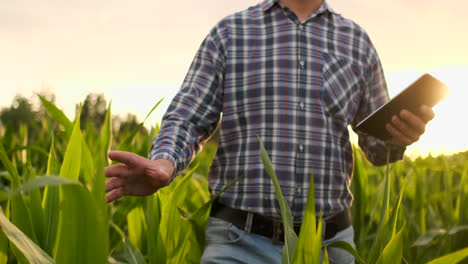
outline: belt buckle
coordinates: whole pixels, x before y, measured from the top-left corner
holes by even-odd
[[[284,242],[284,234],[282,222],[278,221],[274,221],[273,224],[273,235],[272,240],[273,244],[283,244]]]

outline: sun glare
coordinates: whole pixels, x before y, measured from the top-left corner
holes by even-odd
[[[409,157],[425,156],[429,155],[450,154],[468,150],[468,125],[466,121],[466,116],[468,113],[463,106],[468,105],[468,85],[466,79],[468,75],[468,67],[446,67],[432,70],[428,72],[446,84],[451,90],[449,96],[433,108],[436,116],[427,126],[425,134],[418,141],[408,148],[407,153]],[[388,74],[387,78],[389,85],[389,94],[393,96],[417,79],[424,72],[412,71],[404,71],[406,72],[392,73]]]

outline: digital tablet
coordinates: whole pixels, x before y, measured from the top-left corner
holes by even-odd
[[[398,115],[401,110],[405,109],[416,113],[421,105],[433,106],[449,95],[449,88],[443,83],[429,74],[425,74],[393,98],[364,119],[356,126],[356,129],[376,137],[383,140],[387,140],[391,137],[384,126],[391,120],[394,115]]]

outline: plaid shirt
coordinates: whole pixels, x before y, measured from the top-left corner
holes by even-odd
[[[163,119],[162,127],[150,151],[150,159],[165,158],[175,163],[176,175],[186,167],[209,137],[220,126],[218,151],[213,161],[209,176],[209,186],[212,193],[217,193],[227,184],[243,174],[244,178],[221,196],[220,201],[231,207],[254,212],[273,217],[279,217],[279,209],[271,179],[265,171],[261,160],[258,136],[262,140],[275,168],[283,193],[291,208],[296,222],[301,221],[307,200],[310,178],[314,175],[317,210],[323,210],[325,215],[331,215],[351,206],[352,196],[349,187],[353,171],[353,156],[347,126],[353,126],[388,100],[387,90],[378,55],[367,35],[359,26],[330,9],[326,2],[304,22],[300,22],[293,12],[278,1],[267,0],[244,11],[236,13],[221,20],[211,31],[201,45],[178,94],[174,98]],[[377,165],[386,163],[386,145],[373,137],[359,134],[359,144],[371,162]],[[402,158],[404,148],[392,152],[392,161]]]

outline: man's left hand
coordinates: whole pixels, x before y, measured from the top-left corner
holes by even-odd
[[[392,117],[391,122],[386,124],[386,128],[392,137],[388,142],[388,143],[399,146],[408,146],[419,140],[420,136],[425,132],[425,128],[427,123],[434,118],[434,113],[432,109],[426,105],[422,105],[417,113],[414,113],[407,110],[402,110],[398,116],[396,115]]]

